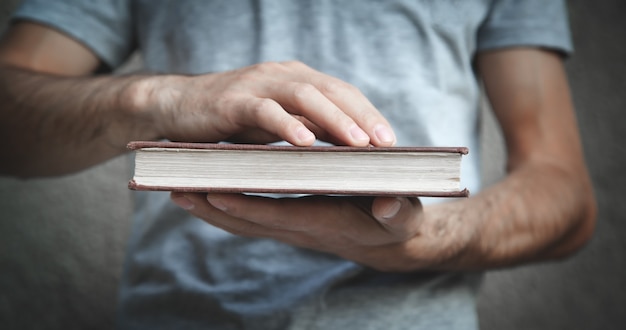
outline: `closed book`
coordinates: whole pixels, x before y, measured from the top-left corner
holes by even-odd
[[[127,146],[136,153],[134,173],[128,188],[139,190],[194,192],[265,193],[344,195],[460,197],[468,196],[468,191],[460,186],[460,172],[462,156],[469,152],[466,147],[372,147],[322,146],[301,147],[295,146],[195,143],[134,141]]]

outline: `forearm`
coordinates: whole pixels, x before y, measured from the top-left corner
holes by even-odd
[[[134,139],[152,139],[157,137],[151,128],[149,115],[134,108],[128,92],[130,86],[141,77],[130,76],[66,77],[43,74],[3,65],[0,69],[0,102],[3,108],[0,112],[0,143],[4,151],[0,169],[0,174],[24,177],[58,175],[80,170],[114,157],[123,153],[127,142]]]
[[[514,169],[503,181],[468,199],[446,204],[437,205],[426,209],[427,223],[431,224],[431,232],[446,233],[440,238],[449,240],[449,246],[454,246],[454,242],[469,242],[465,248],[457,250],[451,249],[446,260],[442,260],[441,268],[462,270],[495,268],[520,264],[527,262],[559,258],[569,255],[584,245],[593,232],[595,216],[595,205],[591,185],[585,171],[570,171],[556,164],[532,162]],[[448,224],[445,228],[432,229],[437,224]]]

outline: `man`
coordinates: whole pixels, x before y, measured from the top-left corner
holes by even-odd
[[[571,51],[564,5],[558,1],[281,1],[101,1],[93,4],[71,1],[26,1],[15,14],[15,22],[2,41],[0,55],[3,64],[0,84],[2,143],[13,161],[2,163],[1,173],[24,177],[62,174],[80,170],[123,153],[129,140],[227,141],[265,143],[283,140],[302,147],[316,140],[356,146],[427,145],[465,145],[471,150],[463,169],[464,184],[474,193],[471,198],[449,201],[395,198],[312,197],[274,199],[266,197],[222,194],[140,193],[137,199],[137,213],[120,296],[120,328],[379,328],[477,328],[473,299],[480,270],[564,257],[579,249],[592,235],[596,206],[583,157],[561,56]],[[477,128],[480,78],[505,135],[508,155],[508,175],[500,183],[479,192]],[[148,74],[121,76],[101,74],[118,65],[136,48],[141,51]]]

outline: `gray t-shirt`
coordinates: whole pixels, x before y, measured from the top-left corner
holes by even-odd
[[[13,17],[49,24],[85,44],[112,68],[121,64],[134,50],[140,50],[147,72],[196,74],[223,71],[266,61],[300,60],[314,68],[355,84],[389,120],[398,136],[398,145],[467,146],[471,150],[462,167],[462,184],[475,193],[480,189],[478,128],[479,84],[472,64],[476,52],[503,47],[526,46],[550,48],[567,54],[571,49],[564,1],[524,0],[422,0],[354,1],[237,0],[209,1],[123,0],[78,1],[26,0]],[[474,296],[481,275],[468,273],[419,272],[404,274],[381,273],[327,254],[292,247],[272,240],[235,237],[192,217],[169,201],[168,194],[152,192],[137,194],[136,213],[120,295],[119,324],[122,329],[238,329],[471,329],[477,327]]]

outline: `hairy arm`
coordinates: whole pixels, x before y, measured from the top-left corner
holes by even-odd
[[[132,80],[114,76],[88,77],[100,65],[99,61],[89,50],[73,40],[51,29],[32,23],[22,23],[14,26],[0,43],[0,102],[3,106],[0,112],[0,145],[4,151],[5,160],[0,163],[0,173],[23,176],[63,174],[85,168],[120,154],[124,151],[124,141],[133,138],[155,138],[155,134],[144,128],[140,118],[126,109],[120,97]]]
[[[511,50],[483,54],[478,60],[479,69],[484,78],[487,91],[496,115],[503,129],[508,152],[509,179],[489,190],[481,198],[486,207],[499,204],[503,206],[493,212],[486,230],[493,243],[496,236],[511,237],[498,249],[486,239],[482,244],[491,257],[506,263],[511,255],[523,260],[527,258],[538,259],[563,257],[578,249],[591,237],[595,225],[596,205],[591,182],[585,162],[574,110],[564,69],[560,58],[557,54],[538,50]],[[525,247],[525,242],[531,242],[530,247],[520,251],[519,247]],[[506,79],[512,76],[516,79]]]
[[[168,139],[186,141],[218,142],[227,139],[242,139],[248,142],[284,140],[296,145],[310,145],[318,138],[349,145],[393,145],[395,138],[388,123],[365,97],[351,85],[316,71],[299,62],[265,63],[226,72],[194,76],[162,75],[93,76],[101,62],[91,51],[76,41],[53,29],[33,23],[22,22],[13,26],[0,43],[0,129],[0,145],[5,151],[6,160],[0,161],[0,174],[25,177],[55,175],[77,171],[124,153],[127,142],[134,140]]]
[[[591,237],[595,222],[596,207],[591,184],[583,156],[575,115],[561,58],[556,53],[534,49],[510,49],[486,52],[478,56],[477,64],[493,109],[503,131],[508,153],[507,176],[500,182],[471,198],[452,203],[433,206],[425,209],[424,229],[429,237],[447,240],[451,249],[442,255],[440,267],[456,269],[476,269],[506,266],[535,261],[564,257],[579,249]],[[454,241],[467,242],[467,246],[455,245]],[[421,245],[417,238],[417,249],[428,248]]]

